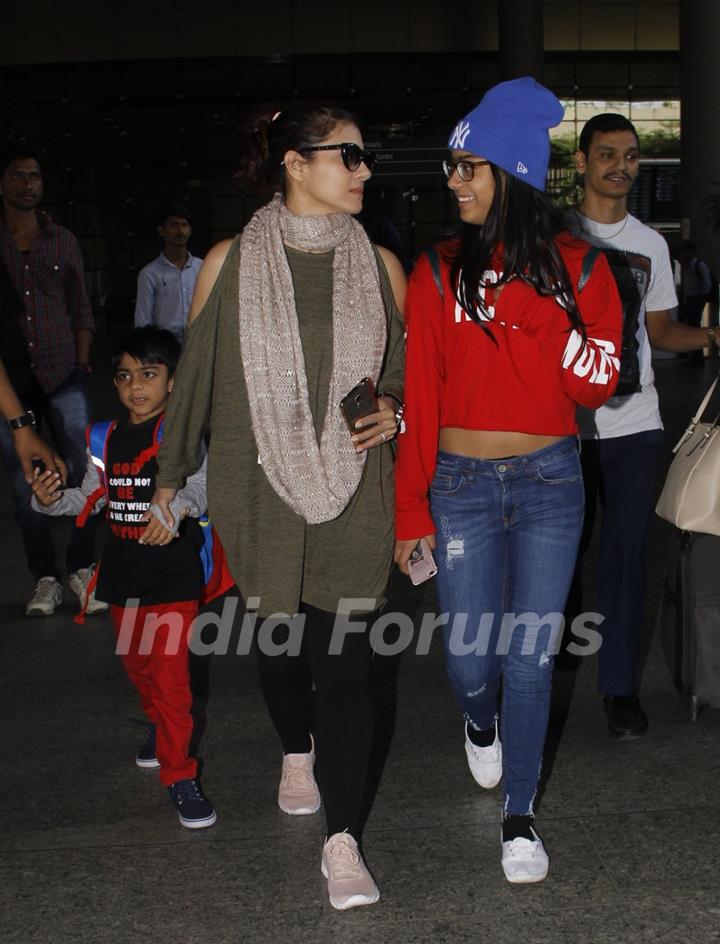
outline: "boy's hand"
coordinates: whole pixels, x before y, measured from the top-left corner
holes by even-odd
[[[58,501],[61,497],[60,489],[62,485],[62,479],[60,473],[50,470],[37,473],[30,484],[39,504],[46,507]]]
[[[169,527],[173,528],[175,524],[173,516],[170,511],[169,507],[171,502],[175,497],[177,493],[177,489],[160,487],[155,490],[150,503],[159,506],[160,512],[165,519]]]
[[[59,472],[63,482],[67,481],[67,468],[60,458],[54,453],[41,437],[36,434],[33,428],[28,426],[14,431],[13,437],[16,451],[23,467],[26,481],[32,486],[34,478],[34,470],[32,464],[34,458],[41,458],[49,470]]]
[[[143,545],[161,546],[169,544],[178,534],[174,534],[159,521],[151,512],[147,525],[142,535],[139,539],[139,543]]]
[[[142,516],[148,524],[139,542],[148,545],[161,545],[170,543],[173,539],[179,537],[179,522],[188,515],[189,508],[180,508],[176,525],[176,520],[168,511],[166,515],[172,526],[167,528],[167,523],[160,507],[156,503],[152,503]]]

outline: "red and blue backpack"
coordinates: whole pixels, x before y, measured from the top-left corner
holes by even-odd
[[[203,587],[199,603],[203,605],[223,594],[235,584],[228,568],[222,544],[208,517],[205,513],[197,521],[201,529],[202,540],[200,555],[203,573]],[[110,437],[117,424],[117,419],[90,424],[86,430],[86,442],[92,461],[96,468],[100,484],[88,497],[85,505],[76,520],[77,527],[83,527],[99,499],[104,496],[109,502],[106,472],[107,449]],[[139,454],[134,462],[140,467],[157,455],[163,439],[164,417],[160,416],[153,432],[153,445]],[[88,597],[95,587],[99,571],[98,565],[88,587]],[[87,599],[82,610],[75,618],[75,622],[84,622]]]

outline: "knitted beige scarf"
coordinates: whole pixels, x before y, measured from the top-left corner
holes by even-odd
[[[253,430],[262,467],[275,493],[310,524],[334,519],[347,507],[359,484],[366,454],[356,454],[338,405],[343,396],[366,375],[377,382],[386,348],[386,319],[374,250],[362,227],[347,214],[300,216],[290,213],[279,194],[253,215],[241,236],[239,274],[239,325],[241,352]],[[332,332],[333,356],[328,405],[319,444],[312,417],[291,274],[285,251],[285,242],[303,251],[334,251]]]

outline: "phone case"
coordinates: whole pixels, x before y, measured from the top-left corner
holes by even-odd
[[[408,563],[408,571],[412,585],[419,585],[437,574],[437,567],[431,550],[425,539],[421,539],[418,543],[410,556]]]
[[[340,402],[340,408],[347,424],[352,432],[356,432],[354,424],[357,420],[376,412],[379,408],[373,382],[370,378],[366,377],[355,386]]]

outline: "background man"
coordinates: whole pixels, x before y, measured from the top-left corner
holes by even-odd
[[[136,327],[152,324],[170,331],[182,342],[198,271],[203,259],[191,255],[187,247],[192,231],[189,209],[181,203],[171,202],[164,206],[159,214],[158,233],[163,241],[163,250],[158,257],[139,272],[134,320]]]
[[[10,419],[25,425],[46,420],[58,449],[67,463],[69,485],[79,485],[85,469],[85,429],[89,421],[86,376],[89,371],[89,352],[94,324],[85,285],[84,268],[76,238],[38,209],[43,193],[43,179],[37,157],[30,147],[21,144],[8,147],[0,159],[0,187],[2,194],[0,233],[0,348],[8,377],[27,413]],[[31,509],[31,493],[7,423],[0,423],[0,457],[11,480],[17,520],[22,532],[28,565],[36,581],[35,591],[26,608],[27,615],[51,615],[62,598],[62,591],[48,519]],[[65,554],[70,587],[82,602],[93,568],[95,527],[82,529],[74,528]],[[87,612],[108,608],[92,599]]]
[[[643,736],[648,723],[639,701],[638,658],[645,603],[645,545],[648,522],[655,503],[655,475],[664,438],[652,368],[650,346],[675,353],[696,350],[718,341],[714,330],[680,324],[672,320],[669,311],[677,305],[669,253],[663,237],[627,212],[627,197],[639,170],[639,140],[634,126],[621,115],[603,113],[592,118],[581,132],[575,167],[584,180],[584,196],[578,208],[570,214],[570,226],[587,241],[604,248],[617,282],[624,308],[624,331],[620,381],[615,396],[597,411],[580,410],[578,417],[583,438],[582,461],[586,493],[586,520],[576,576],[568,607],[570,616],[581,611],[580,572],[583,554],[589,545],[599,500],[603,507],[598,583],[599,612],[606,618],[600,628],[604,639],[599,654],[599,689],[603,694],[610,732],[619,739]]]

